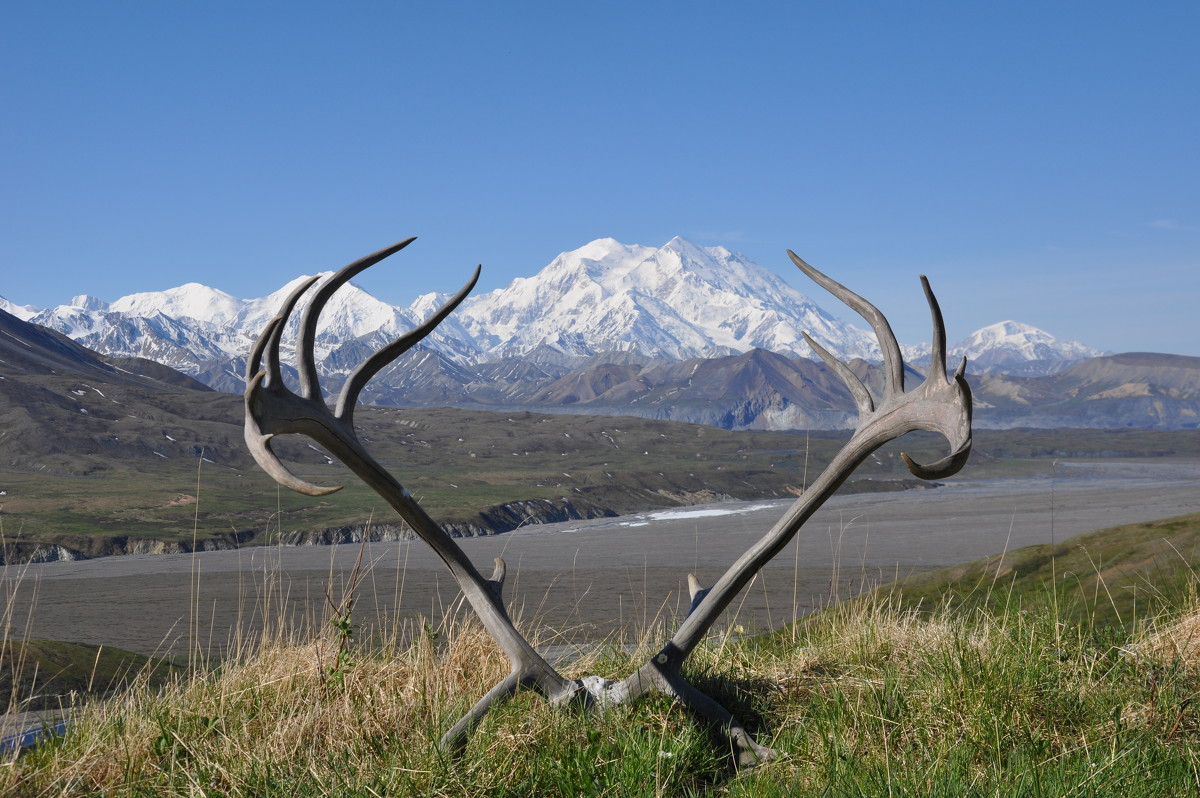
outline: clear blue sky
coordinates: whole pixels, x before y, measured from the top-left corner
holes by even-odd
[[[360,283],[385,300],[406,305],[421,292],[456,289],[476,263],[484,264],[483,289],[496,288],[597,237],[659,246],[675,235],[730,247],[779,272],[837,315],[857,320],[791,268],[786,247],[877,302],[907,343],[930,337],[916,275],[927,273],[942,299],[952,340],[1009,317],[1100,348],[1200,355],[1200,8],[1197,2],[829,3],[549,3],[71,2],[11,0],[0,10],[0,297],[48,307],[85,292],[106,299],[198,281],[246,298],[265,295],[296,275],[332,268],[410,234],[421,240]]]

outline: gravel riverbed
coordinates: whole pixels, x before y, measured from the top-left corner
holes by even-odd
[[[1200,511],[1200,461],[1058,461],[1040,478],[1004,480],[953,479],[932,490],[834,496],[748,589],[717,628],[761,629],[778,626],[838,598],[897,577],[1032,544],[1064,539],[1098,528]],[[148,654],[181,655],[193,644],[218,653],[242,636],[253,640],[264,618],[324,619],[327,591],[339,596],[360,552],[357,544],[329,547],[262,547],[187,555],[133,556],[7,567],[2,579],[11,635],[108,645]],[[524,628],[544,627],[558,634],[542,642],[556,645],[600,639],[616,631],[645,629],[657,619],[677,617],[687,608],[686,575],[691,570],[708,586],[781,516],[791,501],[712,504],[610,519],[525,527],[502,535],[458,541],[487,576],[494,557],[503,556],[508,564],[507,595]],[[441,619],[460,594],[441,563],[420,541],[368,544],[363,551],[364,574],[353,613],[361,637],[381,627],[419,628],[426,618]]]

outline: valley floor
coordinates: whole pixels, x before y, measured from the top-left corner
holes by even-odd
[[[1094,529],[1200,511],[1200,460],[1046,462],[1044,474],[1020,479],[952,480],[937,489],[834,497],[801,532],[798,540],[771,563],[749,589],[726,626],[747,631],[774,627],[879,583],[1026,545],[1057,541]],[[11,626],[32,637],[114,646],[145,654],[178,655],[195,645],[219,654],[241,636],[255,639],[263,617],[324,618],[327,591],[339,596],[358,555],[358,545],[254,548],[194,555],[132,556],[7,568],[3,595],[11,596]],[[562,630],[555,646],[600,639],[620,629],[645,629],[657,619],[683,615],[686,573],[695,572],[706,586],[773,523],[790,503],[776,501],[704,506],[611,519],[525,527],[505,535],[461,540],[465,551],[488,573],[493,557],[503,556],[509,565],[506,595],[525,624]],[[419,541],[366,545],[367,577],[359,589],[353,617],[363,637],[374,629],[421,628],[421,618],[440,619],[459,594],[439,560]]]

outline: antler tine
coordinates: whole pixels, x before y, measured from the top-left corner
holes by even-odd
[[[306,398],[320,397],[319,382],[315,364],[315,345],[316,329],[320,313],[328,301],[341,286],[366,269],[407,246],[416,239],[411,237],[355,261],[342,268],[320,287],[305,311],[296,345],[297,351],[297,365],[300,375],[300,394]]]
[[[843,363],[837,359],[822,346],[815,341],[806,331],[801,333],[808,344],[821,358],[824,363],[839,376],[851,393],[856,402],[860,416],[874,411],[874,400],[864,383]]]
[[[933,323],[933,338],[931,348],[931,372],[935,366],[940,366],[938,373],[945,375],[947,360],[947,341],[943,318],[939,304],[926,277],[922,275],[920,277],[931,312]],[[955,380],[964,378],[968,359],[964,355],[957,367],[954,376]]]
[[[946,335],[942,313],[938,302],[925,275],[920,275],[920,280],[931,312],[933,329],[932,334],[930,371],[927,380],[935,373],[945,380],[946,368]]]
[[[481,273],[481,266],[477,266],[470,280],[449,300],[443,306],[420,325],[376,352],[356,368],[343,387],[336,404],[335,416],[351,424],[354,408],[361,391],[373,376],[426,337],[467,297],[477,283]]]
[[[943,479],[954,475],[965,465],[969,457],[972,442],[968,440],[967,444],[948,456],[928,465],[923,465],[915,461],[907,453],[901,452],[902,457],[910,473],[922,479],[928,480]]]
[[[953,419],[958,423],[954,428],[940,430],[954,448],[950,455],[928,465],[923,465],[913,460],[907,453],[901,452],[901,456],[908,470],[917,477],[928,480],[947,478],[958,472],[968,460],[972,444],[970,431],[972,407],[970,387],[965,378],[966,357],[960,362],[952,381],[946,377],[946,336],[943,317],[938,302],[926,277],[922,275],[920,279],[931,312],[932,324],[931,362],[925,383],[948,387],[959,396],[954,406],[962,411]]]
[[[246,380],[248,384],[260,370],[263,356],[267,355],[269,373],[265,384],[282,384],[281,369],[278,352],[282,335],[286,322],[300,298],[320,277],[314,276],[302,282],[289,294],[277,315],[270,320],[256,342],[247,361]]]
[[[263,385],[283,385],[282,370],[278,352],[281,338],[281,334],[286,322],[286,318],[282,316],[276,316],[270,320],[256,343],[255,348],[247,363],[247,386],[260,371],[264,371]],[[265,356],[267,360],[266,369],[261,368],[261,359]]]
[[[955,429],[938,429],[954,447],[950,454],[928,465],[924,465],[915,461],[906,452],[901,452],[901,456],[907,468],[913,475],[926,480],[944,479],[956,474],[968,461],[973,443],[971,431],[971,420],[972,410],[970,389],[964,375],[966,359],[964,358],[952,381],[944,381],[940,384],[958,393],[964,403],[960,405],[959,415],[956,420]]]
[[[874,305],[805,262],[789,249],[788,254],[792,261],[811,279],[858,313],[871,325],[879,344],[884,365],[886,392],[903,393],[904,387],[903,362],[898,343],[887,319]]]

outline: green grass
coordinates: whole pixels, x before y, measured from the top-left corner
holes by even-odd
[[[1141,620],[1178,604],[1188,587],[1196,583],[1198,572],[1194,564],[1200,561],[1200,513],[1094,531],[1054,544],[1034,545],[955,566],[919,574],[884,588],[905,608],[949,606],[961,609],[984,607],[997,612],[1012,604],[1028,608],[1044,603],[1062,620],[1099,628],[1107,626],[1134,627]]]
[[[811,658],[791,681],[775,744],[794,754],[788,763],[736,780],[730,792],[749,795],[824,794],[849,795],[1177,795],[1200,790],[1200,729],[1193,703],[1200,687],[1195,660],[1183,661],[1149,635],[1115,636],[1060,622],[1046,609],[1027,611],[917,614],[886,603],[863,604],[815,621],[797,640]]]
[[[1068,607],[1094,607],[1095,587],[1078,578],[1058,585],[983,580],[969,569],[916,599],[899,586],[827,610],[766,636],[733,641],[715,636],[688,661],[687,677],[732,710],[779,758],[750,771],[735,771],[719,735],[665,697],[656,696],[598,714],[554,708],[528,694],[488,715],[458,759],[442,755],[435,744],[441,733],[507,670],[502,656],[478,626],[455,618],[348,645],[341,627],[278,630],[220,663],[211,662],[163,687],[140,681],[120,697],[78,707],[70,732],[0,769],[0,795],[299,795],[645,795],[1178,796],[1200,792],[1200,617],[1195,578],[1177,554],[1187,576],[1156,585],[1156,599],[1109,619]],[[567,667],[568,675],[626,676],[651,652],[611,644]],[[1103,530],[1074,543],[1079,547],[1111,546],[1108,554],[1141,563],[1143,551],[1126,530]],[[1200,523],[1194,515],[1145,527],[1178,542]],[[1097,570],[1102,592],[1116,588],[1124,569]],[[1034,580],[1044,562],[1023,575]]]
[[[116,648],[58,641],[6,639],[0,641],[0,693],[6,712],[53,710],[73,700],[72,696],[104,696],[121,689],[137,678],[148,678],[151,685],[163,684],[178,669],[172,664]]]

